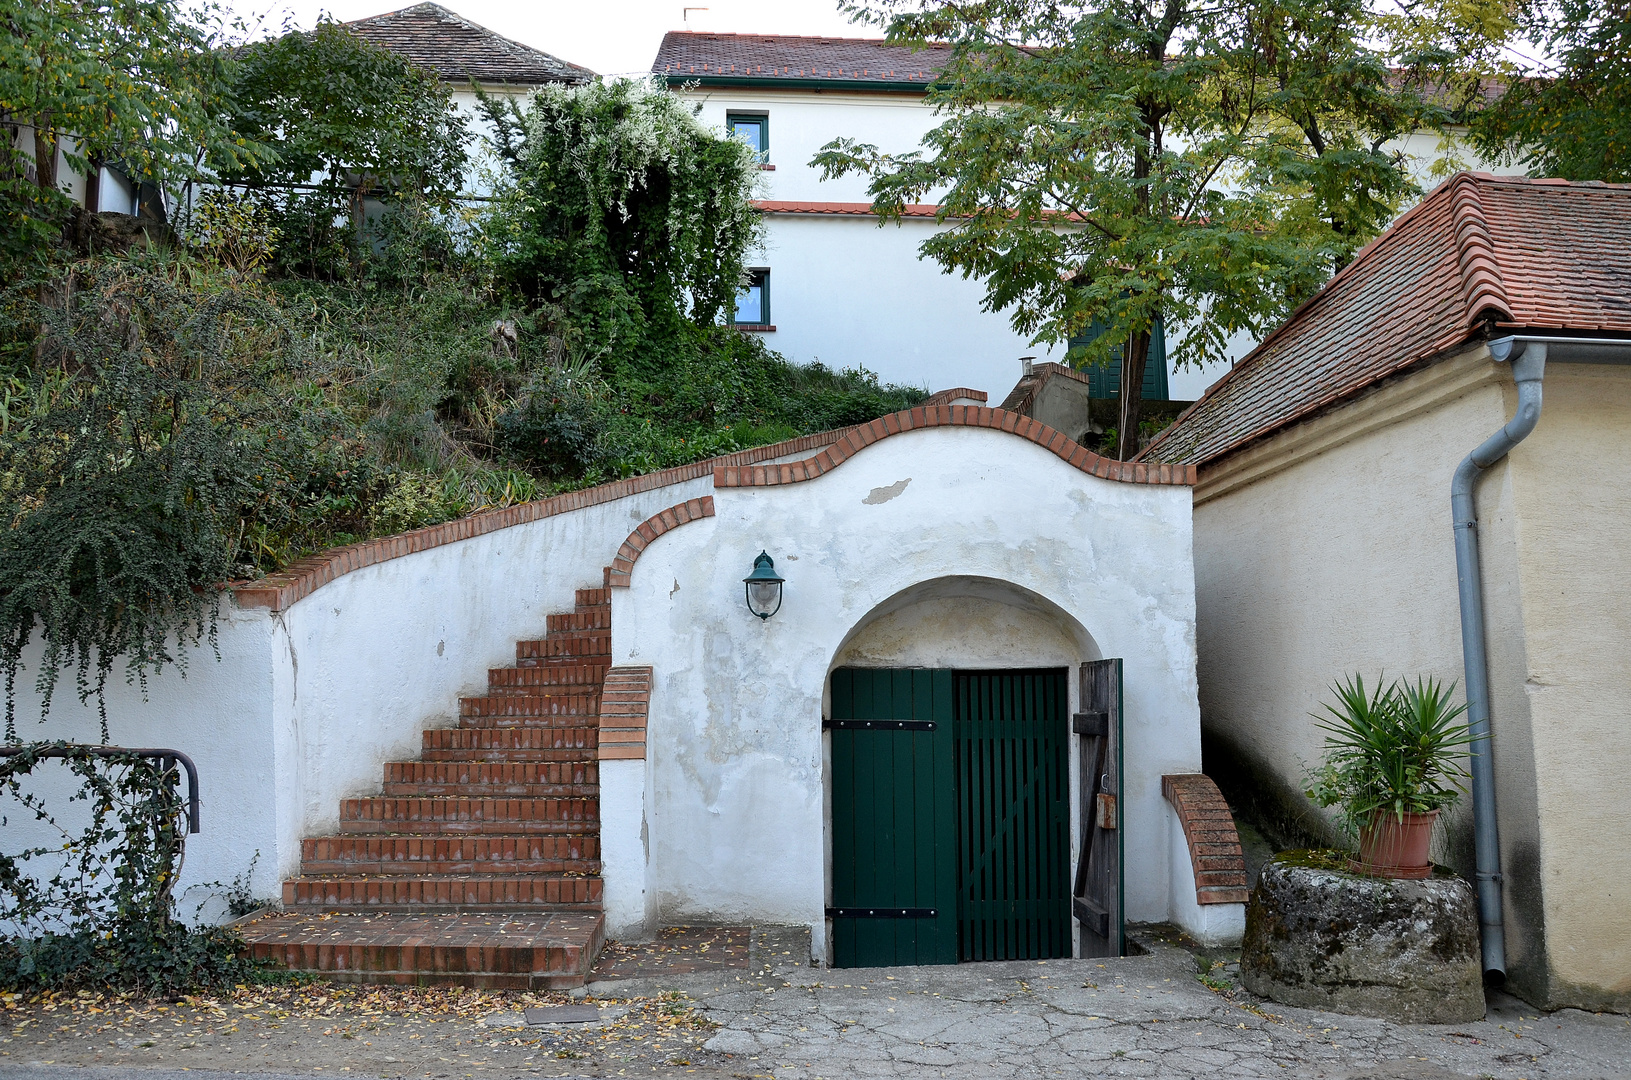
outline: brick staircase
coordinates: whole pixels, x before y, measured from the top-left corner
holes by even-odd
[[[301,875],[283,885],[284,911],[240,926],[255,956],[340,979],[375,982],[456,982],[488,988],[564,988],[582,985],[605,939],[599,855],[599,708],[610,662],[610,590],[581,589],[574,612],[549,616],[544,639],[518,642],[515,666],[491,670],[485,695],[461,699],[458,728],[425,730],[420,760],[386,763],[382,795],[341,801],[339,834],[303,839]]]

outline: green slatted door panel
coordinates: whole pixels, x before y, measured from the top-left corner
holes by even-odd
[[[1066,672],[1060,669],[1016,672],[960,672],[955,675],[954,759],[956,771],[960,957],[965,960],[1044,959],[1071,955]]]
[[[831,728],[833,861],[832,919],[835,963],[842,967],[951,963],[957,962],[952,753],[952,675],[951,671],[843,669],[833,671]],[[846,911],[890,908],[935,910],[935,917],[865,917],[841,914]],[[934,724],[934,730],[861,729],[843,724],[848,721],[902,721]]]

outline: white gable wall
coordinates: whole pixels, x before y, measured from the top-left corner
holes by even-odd
[[[827,880],[822,718],[830,671],[841,663],[951,665],[963,668],[1070,665],[1073,696],[1077,663],[1102,657],[1125,658],[1125,789],[1127,918],[1162,920],[1169,915],[1170,834],[1160,775],[1200,770],[1189,488],[1119,483],[1086,475],[1028,440],[990,429],[953,427],[913,431],[881,440],[816,480],[777,487],[716,489],[716,515],[665,533],[643,551],[627,589],[613,592],[613,663],[654,667],[649,719],[645,835],[605,842],[606,857],[643,853],[644,867],[607,866],[607,907],[612,935],[640,929],[618,921],[644,911],[664,924],[699,918],[808,924],[823,942]],[[741,580],[762,548],[787,580],[782,611],[763,624],[746,610]],[[1036,641],[981,641],[982,631],[1036,634]],[[643,881],[646,897],[617,896],[619,882]],[[970,613],[961,623],[946,619],[948,601]]]

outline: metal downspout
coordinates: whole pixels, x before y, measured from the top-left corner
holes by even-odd
[[[1478,477],[1532,432],[1540,417],[1547,344],[1533,341],[1522,342],[1509,338],[1490,343],[1491,356],[1498,362],[1510,359],[1519,399],[1514,418],[1460,462],[1452,482],[1452,504],[1464,661],[1464,683],[1473,748],[1471,770],[1475,837],[1476,887],[1485,980],[1498,983],[1505,978],[1501,859],[1490,735],[1489,683],[1474,488]]]

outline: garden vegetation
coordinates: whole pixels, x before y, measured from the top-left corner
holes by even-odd
[[[703,125],[661,85],[629,82],[551,88],[524,102],[486,102],[497,137],[482,199],[465,198],[476,145],[445,84],[335,24],[229,49],[200,29],[210,16],[166,0],[50,1],[0,20],[0,524],[0,670],[5,682],[5,742],[21,752],[0,760],[0,816],[57,828],[30,782],[50,743],[27,742],[68,671],[81,701],[100,703],[109,678],[140,680],[211,645],[223,590],[320,550],[872,418],[918,403],[924,390],[881,385],[869,372],[794,365],[727,323],[761,227],[751,203],[759,173],[748,149]],[[188,930],[171,893],[184,850],[171,776],[142,761],[70,753],[67,763],[93,810],[90,830],[0,857],[0,984],[47,987],[115,983],[155,992],[259,977],[229,932]],[[169,219],[87,213],[18,148],[29,136],[48,164],[58,148],[75,171],[108,163],[171,199]],[[20,712],[18,678],[32,679],[40,709]],[[101,740],[117,740],[119,719],[102,711]],[[119,106],[98,114],[99,94]]]

